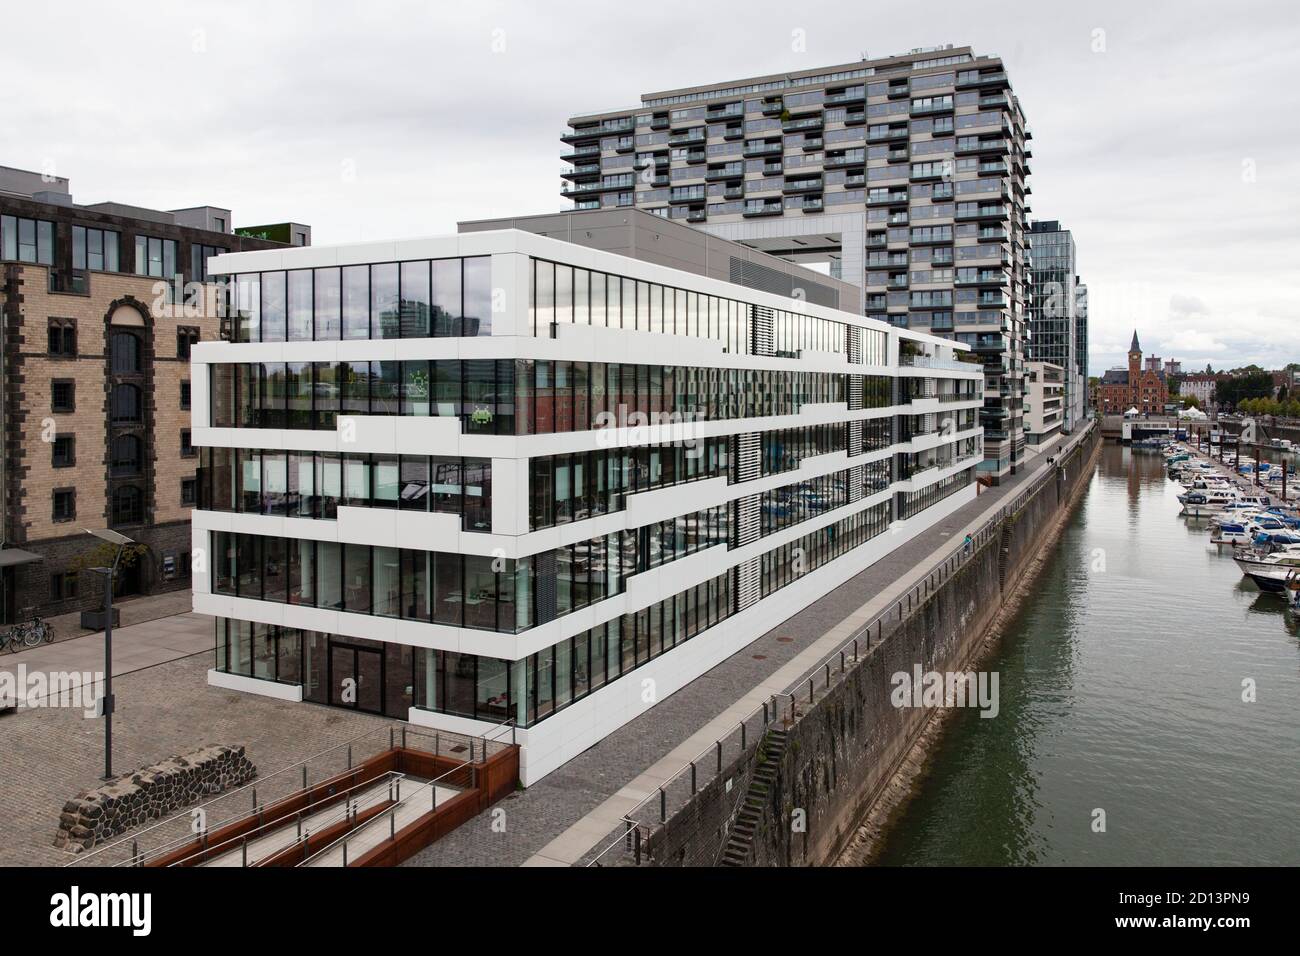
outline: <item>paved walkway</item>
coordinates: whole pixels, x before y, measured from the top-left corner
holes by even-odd
[[[1021,470],[862,572],[532,786],[497,804],[494,810],[505,810],[504,820],[484,813],[415,856],[404,865],[429,866],[472,865],[573,865],[612,836],[622,816],[773,693],[782,692],[843,642],[857,625],[903,595],[963,537],[1040,475],[1067,442],[1061,441],[1034,458]]]
[[[214,646],[213,621],[211,617],[190,612],[174,613],[168,616],[113,628],[113,677],[118,676],[206,651],[212,653]],[[19,665],[25,665],[27,673],[57,673],[70,675],[66,685],[72,691],[87,680],[100,682],[104,669],[104,641],[102,632],[88,633],[83,636],[44,645],[0,658],[0,670],[16,674]],[[186,606],[190,596],[186,591]]]

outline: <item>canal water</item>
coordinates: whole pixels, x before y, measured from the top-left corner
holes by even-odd
[[[985,666],[999,672],[1000,714],[990,719],[964,709],[951,720],[918,791],[894,822],[877,862],[895,865],[1159,865],[1300,864],[1300,628],[1282,599],[1260,591],[1208,543],[1208,524],[1178,517],[1177,485],[1166,478],[1161,455],[1107,444],[1083,499],[1019,614],[1008,626],[996,656]],[[1256,702],[1242,702],[1245,679],[1254,681]],[[1105,833],[1094,832],[1094,810],[1104,810]]]

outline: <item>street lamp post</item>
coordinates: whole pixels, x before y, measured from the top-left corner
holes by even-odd
[[[90,569],[103,575],[105,583],[104,619],[105,651],[104,690],[102,713],[105,724],[105,738],[104,757],[105,763],[104,780],[112,779],[112,715],[115,708],[112,690],[112,631],[114,579],[124,547],[135,542],[124,535],[108,529],[84,529],[87,533],[117,547],[112,566]]]

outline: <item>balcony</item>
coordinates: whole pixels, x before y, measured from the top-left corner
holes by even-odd
[[[906,147],[901,147],[888,150],[885,155],[886,160],[891,163],[904,162],[910,160],[910,150]]]
[[[656,114],[651,118],[650,129],[658,131],[667,129],[671,126],[668,114]]]
[[[956,83],[957,88],[1005,86],[1009,86],[1009,80],[1005,71],[982,73],[978,71],[962,71],[957,74]]]
[[[787,180],[783,186],[783,192],[787,194],[807,192],[820,192],[823,188],[823,182],[820,176],[814,178],[795,180]]]
[[[760,108],[763,115],[769,117],[781,115],[784,111],[784,105],[781,96],[774,99],[765,100]]]
[[[908,203],[908,193],[905,191],[891,191],[878,194],[868,194],[866,204],[870,206],[895,205],[900,205]]]
[[[806,196],[802,197],[796,196],[786,201],[786,208],[797,210],[807,213],[816,213],[824,211],[824,204],[821,196]]]
[[[563,154],[559,157],[564,161],[572,161],[586,157],[593,156],[599,156],[601,152],[599,145],[592,145],[580,147],[568,153]]]
[[[799,117],[783,121],[781,130],[785,133],[792,133],[810,130],[820,130],[823,126],[823,118],[821,114]]]
[[[866,115],[865,111],[850,111],[845,115],[844,124],[847,126],[852,126],[863,125],[866,121]]]
[[[862,165],[865,161],[865,151],[860,149],[846,151],[839,155],[827,155],[823,165],[828,169]]]
[[[865,87],[857,86],[833,93],[828,91],[824,99],[824,104],[828,106],[861,102],[865,102]]]
[[[777,215],[781,215],[783,211],[783,204],[780,200],[751,201],[746,202],[742,214],[747,218]]]
[[[576,166],[572,168],[562,168],[561,176],[565,179],[573,179],[597,175],[602,171],[599,163]]]
[[[823,137],[818,136],[814,137],[805,137],[802,146],[803,152],[814,152],[822,149],[824,145]]]
[[[690,145],[705,142],[707,135],[707,131],[705,127],[701,126],[686,131],[674,133],[669,136],[668,140],[669,146],[675,146]]]
[[[891,127],[884,129],[868,130],[867,135],[867,141],[872,142],[885,141],[895,139],[907,139],[909,135],[908,129],[905,126],[900,128]]]
[[[774,143],[762,141],[747,141],[744,146],[743,155],[746,157],[758,157],[766,155],[777,154],[781,153],[782,149],[782,144],[778,142]]]
[[[728,126],[724,132],[723,139],[727,141],[733,141],[743,139],[744,135],[743,126]]]
[[[570,143],[578,141],[598,138],[607,132],[596,126],[589,127],[573,128],[565,130],[560,137],[563,142]]]
[[[983,139],[973,137],[961,137],[957,140],[955,152],[959,154],[990,152],[1006,153],[1009,148],[1009,142],[1004,138]]]
[[[988,204],[960,203],[957,208],[955,219],[960,220],[987,219],[1006,219],[1008,215],[1008,207],[1004,204]]]
[[[910,96],[910,87],[907,81],[903,81],[901,84],[891,83],[887,93],[888,98],[895,99]]]
[[[705,173],[706,180],[713,181],[743,177],[744,173],[744,167],[743,163],[729,163],[724,166],[716,167],[710,167]]]

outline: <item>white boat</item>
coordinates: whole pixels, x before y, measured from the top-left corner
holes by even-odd
[[[1230,489],[1203,489],[1189,492],[1185,495],[1178,496],[1182,504],[1181,514],[1188,517],[1211,517],[1224,511],[1226,506],[1236,501],[1237,496],[1236,492]]]
[[[1252,580],[1261,590],[1275,592],[1283,591],[1289,578],[1293,578],[1300,569],[1300,552],[1280,551],[1266,556],[1258,562],[1247,562],[1244,567],[1242,560],[1237,560],[1244,574]]]

